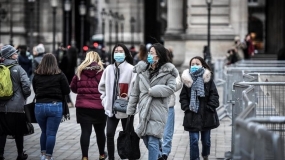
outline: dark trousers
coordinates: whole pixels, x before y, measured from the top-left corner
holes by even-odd
[[[114,116],[112,117],[108,117],[107,120],[107,135],[106,133],[107,139],[107,147],[109,159],[114,159],[114,151],[115,149],[114,138],[117,126],[120,120],[121,120],[122,125],[123,129],[124,130],[125,130],[127,119],[128,118],[121,119],[117,119],[114,114]],[[134,117],[132,116],[131,116],[132,120],[131,118],[132,121]]]
[[[105,129],[106,123],[95,124],[87,123],[80,123],[81,129],[81,133],[80,142],[82,153],[82,157],[88,157],[88,153],[90,141],[90,136],[92,131],[92,127],[93,125],[96,135],[97,144],[99,151],[100,155],[102,155],[104,154],[105,142],[106,144]]]
[[[16,135],[14,136],[15,140],[18,153],[18,155],[22,155],[23,151],[23,144],[24,140],[23,135]],[[7,135],[0,135],[0,157],[4,155],[4,151],[7,137]]]

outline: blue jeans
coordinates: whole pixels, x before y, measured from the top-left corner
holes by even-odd
[[[161,151],[160,156],[161,158],[162,154],[169,156],[170,152],[171,152],[172,142],[173,135],[174,131],[174,127],[175,121],[174,123],[175,118],[175,114],[174,107],[169,107],[168,116],[168,117],[164,131],[164,133],[163,138],[161,142],[161,146],[162,152]]]
[[[46,153],[46,155],[51,157],[53,153],[54,145],[55,147],[56,136],[62,117],[62,102],[56,102],[52,103],[36,103],[35,108],[35,113],[36,119],[41,129],[42,133],[40,138],[41,152]]]
[[[160,139],[159,138],[152,136],[147,136],[149,135],[145,136],[144,135],[143,140],[149,152],[148,156],[148,160],[157,160],[159,155],[159,145],[160,141],[159,143]]]
[[[198,144],[199,138],[199,132],[189,132],[190,142],[190,160],[199,160],[199,148]],[[208,131],[201,131],[201,135],[202,149],[202,156],[208,156],[210,153],[211,140],[210,139],[211,130],[206,130]]]

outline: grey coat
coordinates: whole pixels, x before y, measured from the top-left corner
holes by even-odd
[[[0,101],[0,112],[12,112],[23,113],[24,111],[24,109],[23,109],[26,102],[27,97],[29,97],[31,93],[30,86],[30,81],[25,70],[20,66],[16,60],[9,59],[5,59],[4,61],[4,65],[7,66],[7,65],[16,64],[16,65],[10,68],[10,74],[12,79],[14,95],[13,96],[10,100],[6,101]]]
[[[176,78],[179,74],[177,70],[173,64],[169,63],[164,64],[159,70],[157,75],[150,82],[149,75],[149,71],[150,70],[146,69],[147,65],[146,63],[141,61],[134,68],[134,72],[138,74],[132,91],[130,96],[128,105],[127,110],[127,115],[132,115],[136,113],[137,109],[139,113],[139,123],[135,130],[138,136],[141,137],[146,135],[150,135],[159,138],[163,137],[164,128],[167,120],[168,112],[168,104],[167,106],[169,96],[175,92],[176,88]]]

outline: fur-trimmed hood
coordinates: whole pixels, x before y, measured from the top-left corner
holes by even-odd
[[[193,80],[191,76],[190,77],[189,69],[185,69],[187,70],[184,70],[181,76],[181,79],[184,84],[188,87],[190,88],[192,86],[193,82]],[[203,76],[204,83],[206,83],[210,81],[212,73],[211,75],[211,72],[207,69],[205,69],[205,71],[203,75]]]
[[[175,77],[177,77],[179,74],[178,70],[175,67],[172,63],[165,63],[164,66],[163,64],[159,70],[159,73],[162,73],[167,72],[174,76]],[[147,66],[149,65],[146,62],[142,61],[141,61],[136,65],[134,67],[133,72],[136,73],[140,74],[141,73],[145,71]]]

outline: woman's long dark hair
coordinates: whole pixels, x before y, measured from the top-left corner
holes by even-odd
[[[147,54],[147,49],[145,45],[141,44],[139,50],[139,54],[138,52],[139,56],[138,54],[139,60],[141,60],[146,61],[148,53]]]
[[[52,75],[61,73],[61,71],[58,66],[56,58],[53,54],[49,53],[48,53],[44,55],[41,62],[35,72],[36,74],[45,75]]]
[[[191,63],[193,59],[198,59],[202,64],[202,66],[212,72],[211,68],[209,66],[202,57],[198,56],[196,56],[192,58],[189,63],[189,66],[191,66]]]
[[[115,45],[113,49],[111,54],[112,64],[113,64],[115,63],[114,54],[116,48],[120,46],[121,47],[122,47],[125,53],[125,61],[132,65],[133,65],[133,58],[130,52],[127,47],[123,44],[121,43],[119,43]]]
[[[156,53],[159,59],[157,63],[157,64],[156,68],[158,69],[163,65],[166,63],[170,62],[170,60],[167,52],[169,51],[163,46],[163,45],[159,43],[157,43],[153,44],[150,48],[151,50],[152,46],[156,51]]]

